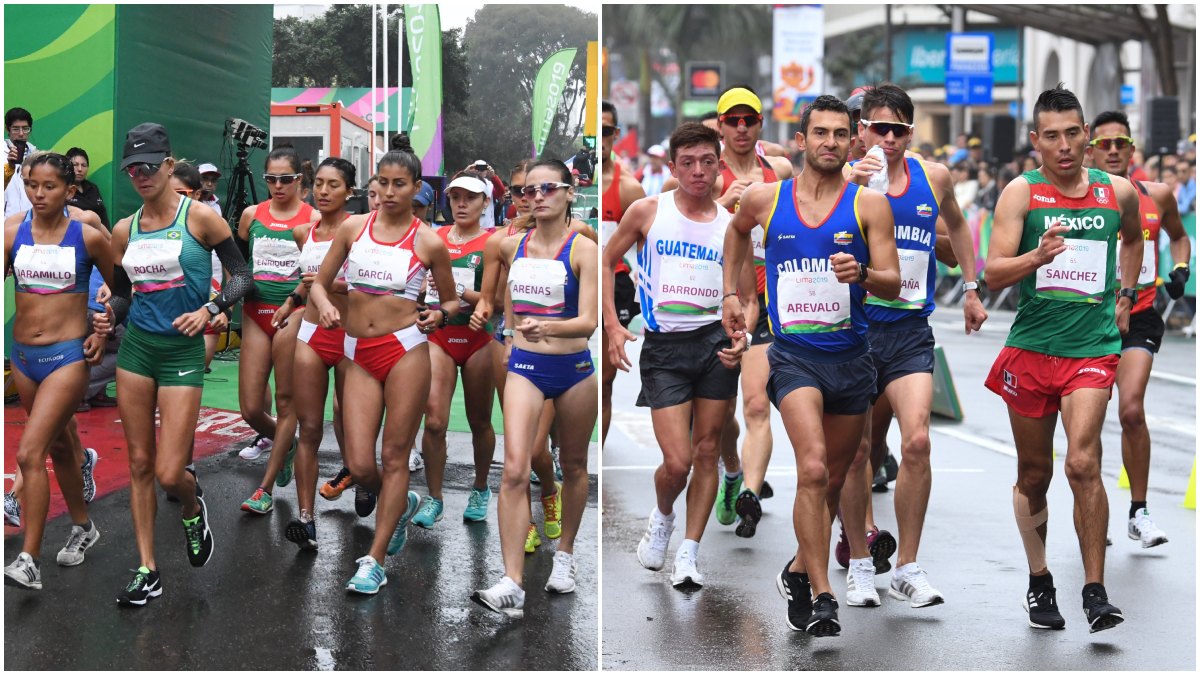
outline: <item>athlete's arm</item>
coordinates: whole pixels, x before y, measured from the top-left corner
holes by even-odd
[[[461,307],[451,269],[451,260],[445,244],[427,225],[423,225],[417,234],[414,250],[422,260],[427,261],[427,267],[439,291],[440,310],[428,309],[418,315],[417,325],[422,331],[429,332],[445,324],[448,318],[457,314]]]
[[[777,157],[787,158],[789,154],[786,148],[782,145],[773,142],[759,140],[764,156],[768,158]],[[784,177],[780,176],[782,180]]]
[[[1170,281],[1165,284],[1171,298],[1177,299],[1183,295],[1187,281],[1190,277],[1191,241],[1182,225],[1177,202],[1169,187],[1164,184],[1144,184],[1159,206],[1160,226],[1169,236],[1171,257],[1174,263],[1174,268],[1169,274]],[[1157,242],[1148,242],[1144,244],[1157,246]]]
[[[872,294],[883,299],[892,300],[899,296],[900,288],[899,260],[895,244],[894,221],[890,204],[884,195],[865,189],[861,194],[859,205],[870,256],[868,277],[860,284]],[[835,254],[833,269],[839,280],[845,283],[857,282],[859,277],[858,262],[847,254]],[[847,266],[841,256],[849,258],[852,265]]]
[[[619,188],[619,194],[622,211],[626,211],[635,201],[647,197],[640,182],[622,172]],[[665,186],[663,191],[666,191]]]
[[[1049,262],[1066,249],[1065,240],[1060,235],[1070,230],[1066,227],[1056,226],[1046,229],[1038,247],[1020,255],[1018,253],[1027,215],[1030,196],[1030,186],[1023,177],[1018,177],[1009,183],[999,197],[995,210],[988,257],[985,265],[988,287],[993,290],[1000,290],[1018,283],[1027,276]]]
[[[256,206],[248,206],[244,210],[240,217],[237,232],[237,244],[241,252],[246,259],[250,258],[249,240],[250,236],[250,228],[254,218]]]
[[[794,173],[794,168],[787,156],[785,151],[781,156],[766,156],[765,159],[771,166],[777,175],[779,181],[785,180],[792,177]]]
[[[100,218],[94,211],[81,209],[73,206],[68,206],[71,218],[89,226],[101,234],[106,242],[111,238],[111,234],[104,226]]]
[[[962,269],[962,281],[974,283],[977,279],[975,265],[976,261],[972,235],[955,197],[951,177],[948,171],[942,164],[923,163],[930,178],[935,194],[941,195],[939,206],[939,222],[944,220],[952,250]],[[964,293],[963,308],[966,334],[979,330],[987,317],[977,290],[969,290]]]
[[[597,272],[597,252],[595,243],[588,240],[583,242],[577,238],[573,245],[575,249],[571,257],[579,283],[578,304],[578,313],[576,317],[560,321],[539,321],[532,317],[525,317],[520,324],[526,325],[525,329],[518,325],[516,330],[527,330],[529,322],[541,323],[540,334],[546,337],[573,338],[587,338],[592,336],[597,326],[596,302],[597,298],[596,278]]]
[[[101,224],[98,230],[94,230],[85,228],[82,232],[85,248],[95,267],[101,275],[105,284],[111,285],[113,278],[112,253],[108,242],[107,231]],[[84,347],[84,354],[89,365],[94,366],[99,365],[104,355],[107,333],[99,334],[93,332],[85,338]]]
[[[615,308],[615,271],[625,252],[635,245],[644,242],[646,231],[656,214],[659,196],[637,200],[627,209],[608,243],[603,250],[601,273],[602,279],[603,327],[608,337],[608,359],[620,369],[628,371],[632,364],[625,353],[624,342],[637,340],[620,322]]]
[[[569,232],[575,232],[597,244],[599,240],[597,231],[586,223],[580,220],[572,218],[569,223],[568,228]]]
[[[1119,251],[1122,273],[1120,288],[1136,288],[1146,243],[1142,232],[1137,191],[1127,179],[1117,176],[1110,176],[1121,212],[1120,233],[1121,246]],[[1128,298],[1117,297],[1115,321],[1121,334],[1126,334],[1128,330],[1129,313],[1134,303]]]
[[[13,273],[10,265],[11,257],[11,253],[18,227],[23,218],[23,214],[14,214],[5,219],[4,246],[4,261],[5,269],[4,276],[6,277]]]
[[[123,266],[123,255],[127,248],[132,217],[128,217],[119,221],[114,228],[109,243],[112,272],[112,281],[109,285],[111,296],[105,304],[105,312],[96,312],[93,316],[94,333],[108,335],[125,320],[130,308],[132,293],[132,285]]]
[[[935,254],[938,261],[952,268],[958,266],[958,261],[955,255],[950,241],[949,232],[944,220],[939,213],[936,224]]]
[[[346,219],[338,228],[309,292],[309,301],[318,309],[321,326],[327,329],[338,328],[341,324],[340,314],[335,306],[329,301],[328,293],[338,272],[346,261],[350,247],[366,219],[366,215],[356,215]]]
[[[724,247],[722,322],[728,336],[735,340],[744,336],[749,327],[750,313],[744,309],[752,299],[757,306],[755,282],[750,285],[748,295],[745,285],[745,268],[749,267],[753,275],[753,259],[750,253],[751,247],[750,232],[765,218],[779,186],[775,184],[758,184],[743,192],[740,207],[734,214],[726,231]]]
[[[746,256],[738,281],[738,296],[741,302],[744,319],[748,335],[750,328],[756,325],[758,319],[759,307],[757,299],[757,278],[753,256]]]
[[[482,330],[491,317],[495,301],[498,284],[502,271],[500,249],[504,237],[501,231],[497,229],[497,233],[490,236],[485,244],[483,256],[483,276],[478,300],[475,304],[470,320],[470,328],[477,331]]]

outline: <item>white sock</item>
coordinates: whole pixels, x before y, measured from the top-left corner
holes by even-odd
[[[874,563],[873,558],[869,557],[858,559],[850,559],[850,568],[852,569],[856,566],[870,566],[874,569]]]
[[[652,516],[657,523],[670,525],[673,524],[675,518],[675,514],[664,515],[656,507],[652,512]]]
[[[684,539],[679,546],[677,550],[677,558],[685,552],[689,553],[693,560],[697,559],[698,553],[699,542],[688,539]]]
[[[900,577],[910,575],[908,574],[914,573],[920,570],[920,568],[917,563],[913,562],[895,568],[894,572],[894,576]]]

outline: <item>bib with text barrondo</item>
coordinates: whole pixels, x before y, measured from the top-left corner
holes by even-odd
[[[76,287],[76,269],[75,248],[55,245],[35,245],[21,246],[14,258],[13,269],[17,280],[26,292],[36,294],[50,294],[68,292]]]
[[[509,286],[514,314],[553,314],[565,310],[565,289],[567,278],[567,271],[563,262],[556,259],[536,259],[524,257],[516,259],[509,273]]]
[[[1108,249],[1108,242],[1077,239],[1065,239],[1066,250],[1056,256],[1054,260],[1038,269],[1036,280],[1036,292],[1038,297],[1063,301],[1097,303],[1101,301],[1107,288],[1106,272]]]
[[[1155,268],[1155,242],[1144,241],[1142,260],[1141,267],[1136,284],[1136,288],[1140,290],[1154,286],[1157,279],[1157,272]],[[1120,259],[1119,246],[1116,262],[1116,277],[1119,282],[1122,278],[1122,269]]]
[[[253,278],[258,281],[287,281],[299,279],[299,268],[300,250],[292,239],[287,240],[263,237],[255,240],[253,248],[252,262],[253,266]]]
[[[927,298],[927,284],[930,260],[930,252],[897,248],[900,267],[901,283],[900,293],[896,300],[889,301],[869,294],[866,303],[901,309],[921,309],[925,307]]]
[[[669,313],[693,315],[718,315],[721,307],[722,267],[719,262],[664,255],[659,261],[659,287],[656,294],[656,310]]]
[[[410,250],[360,241],[355,243],[350,251],[346,273],[348,285],[354,290],[374,295],[394,294],[403,295],[406,289],[413,254]]]
[[[122,266],[131,280],[134,292],[147,293],[182,287],[185,285],[184,273],[180,257],[182,249],[182,241],[178,239],[144,239],[130,242],[122,259]]]
[[[756,225],[751,231],[751,238],[754,264],[760,267],[765,264],[765,254],[764,231],[761,225]]]
[[[777,311],[783,332],[793,334],[822,333],[840,331],[851,327],[851,297],[849,284],[840,283],[833,272],[796,272],[780,272],[776,288]]]

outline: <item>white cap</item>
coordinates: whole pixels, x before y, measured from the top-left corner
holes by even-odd
[[[471,192],[482,194],[489,191],[483,181],[472,176],[464,175],[456,178],[446,187],[446,191],[456,187],[462,188]]]
[[[666,152],[663,146],[657,144],[651,146],[647,151],[647,155],[660,158],[666,158]]]
[[[216,173],[219,177],[221,174],[217,166],[211,163],[205,163],[198,166],[198,171],[201,175],[208,173]]]

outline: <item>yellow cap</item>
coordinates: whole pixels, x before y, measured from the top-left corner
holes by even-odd
[[[724,93],[720,98],[718,102],[717,109],[718,114],[724,114],[730,109],[738,105],[746,105],[750,107],[757,113],[761,114],[762,110],[761,100],[756,95],[744,88],[732,88]]]

